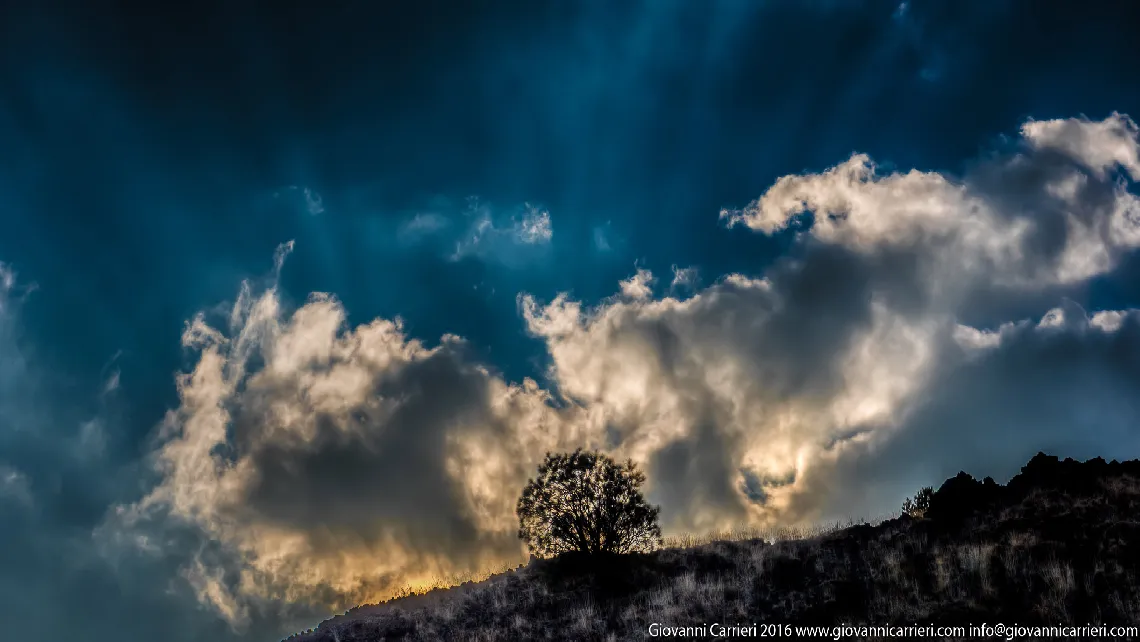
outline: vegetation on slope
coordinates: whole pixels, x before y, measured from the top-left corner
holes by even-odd
[[[929,496],[920,519],[904,515],[875,525],[863,524],[798,540],[745,539],[626,555],[564,555],[492,577],[487,581],[359,609],[321,624],[315,631],[292,637],[297,642],[371,642],[402,639],[417,640],[619,640],[648,638],[649,624],[756,623],[905,625],[932,622],[942,625],[980,623],[1137,625],[1140,615],[1140,461],[1106,463],[1101,458],[1082,463],[1038,454],[1005,486],[960,473]]]

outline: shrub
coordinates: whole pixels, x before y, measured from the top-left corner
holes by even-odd
[[[923,517],[929,509],[933,491],[932,487],[923,487],[915,494],[913,498],[907,497],[902,506],[903,513],[913,518],[919,519]]]
[[[537,557],[550,557],[569,552],[592,553],[615,553],[648,552],[661,544],[661,532],[657,522],[659,508],[647,504],[640,490],[646,478],[631,460],[622,465],[602,453],[579,450],[566,454],[547,454],[538,471],[538,477],[529,481],[518,502],[516,510],[520,525],[518,535]]]

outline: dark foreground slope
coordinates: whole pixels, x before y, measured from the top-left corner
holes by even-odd
[[[960,473],[937,489],[924,519],[897,518],[875,526],[859,525],[811,539],[770,543],[759,540],[714,543],[689,549],[666,549],[650,555],[604,560],[562,559],[535,563],[480,583],[360,609],[322,623],[315,631],[290,638],[299,642],[368,642],[403,639],[424,640],[622,640],[647,638],[651,622],[682,626],[706,623],[883,624],[955,624],[1140,625],[1140,461],[1105,463],[1101,458],[1082,463],[1038,454],[1005,486]]]

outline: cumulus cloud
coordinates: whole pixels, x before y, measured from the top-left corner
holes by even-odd
[[[1116,113],[1101,121],[1093,122],[1085,118],[1075,118],[1044,121],[1031,120],[1022,126],[1021,133],[1030,145],[1038,149],[1052,149],[1080,162],[1102,179],[1116,166],[1124,168],[1134,180],[1140,180],[1140,155],[1136,144],[1138,133],[1137,125],[1127,116]]]
[[[622,299],[589,310],[563,296],[542,307],[529,297],[522,299],[523,311],[531,333],[545,340],[553,360],[551,375],[561,391],[600,417],[621,453],[650,465],[651,497],[662,504],[667,527],[676,530],[705,530],[786,517],[781,511],[791,500],[776,491],[795,492],[794,482],[810,471],[822,447],[870,422],[887,417],[896,404],[918,385],[932,328],[892,318],[884,304],[864,304],[855,282],[821,290],[822,281],[836,272],[854,273],[856,267],[842,257],[821,257],[810,267],[789,264],[765,280],[732,275],[686,299]],[[768,499],[764,504],[748,500],[763,490]]]
[[[633,299],[644,299],[652,296],[653,292],[651,286],[655,280],[652,274],[649,270],[640,267],[633,276],[619,283],[620,292],[624,296]]]
[[[871,510],[878,502],[877,495],[906,493],[918,484],[941,480],[964,468],[979,476],[1009,477],[1037,449],[1075,457],[1134,458],[1140,443],[1140,432],[1136,428],[1140,410],[1135,401],[1140,391],[1140,363],[1136,357],[1140,342],[1140,315],[1134,310],[1100,312],[1090,315],[1070,301],[1035,318],[1005,324],[988,334],[985,345],[946,349],[946,360],[922,392],[904,403],[887,438],[854,449],[804,488],[802,505],[814,495],[826,496],[828,504],[849,506],[849,510]],[[1104,324],[1105,319],[1115,319],[1119,324]]]
[[[1089,315],[1070,302],[1035,319],[1010,319],[998,328],[972,327],[966,321],[980,292],[1032,302],[1113,271],[1140,240],[1138,199],[1111,168],[1127,167],[1137,148],[1136,129],[1126,117],[1114,115],[1105,121],[1051,121],[1031,127],[1017,149],[981,164],[964,178],[919,171],[883,174],[861,153],[822,173],[783,177],[747,208],[721,212],[725,221],[772,235],[793,228],[801,241],[798,254],[780,261],[761,279],[732,274],[686,299],[627,296],[590,308],[563,295],[544,305],[524,296],[521,304],[530,333],[544,340],[552,358],[551,381],[605,424],[615,448],[648,464],[663,517],[675,528],[704,529],[742,521],[796,521],[889,511],[910,485],[974,465],[999,476],[1010,473],[1038,448],[1127,455],[1136,444],[1135,378],[1123,373],[1137,367],[1131,311],[1099,311]],[[1036,396],[1051,397],[1056,403],[1032,405]],[[1069,404],[1048,415],[1038,409]]]
[[[178,377],[179,405],[163,421],[153,462],[164,478],[143,500],[117,511],[123,530],[143,532],[169,521],[193,525],[223,547],[217,558],[198,559],[183,571],[201,599],[237,626],[247,620],[249,605],[271,599],[323,602],[341,607],[382,597],[401,586],[517,560],[522,554],[514,514],[515,494],[544,452],[590,441],[582,426],[552,409],[550,394],[529,379],[513,385],[470,358],[463,339],[446,335],[434,348],[406,336],[399,320],[378,319],[354,328],[347,327],[344,307],[331,295],[315,294],[297,310],[285,311],[274,285],[260,293],[247,283],[242,289],[225,326],[200,315],[187,325],[182,344],[199,356],[194,369]]]
[[[590,228],[590,244],[595,252],[601,257],[609,256],[613,257],[619,254],[629,243],[628,235],[621,230],[612,220],[607,220],[603,223],[595,225]]]
[[[1140,241],[1137,198],[1117,168],[1127,171],[1138,146],[1135,126],[1124,115],[1103,120],[1046,121],[1027,125],[1016,147],[984,161],[962,177],[919,171],[883,173],[860,153],[820,173],[782,177],[747,208],[722,212],[722,220],[767,234],[794,232],[798,245],[762,275],[727,274],[700,289],[677,269],[672,285],[688,285],[687,296],[654,296],[652,273],[642,268],[594,306],[561,294],[545,302],[525,293],[517,299],[526,330],[543,343],[550,359],[545,381],[507,382],[452,335],[431,346],[406,335],[398,318],[348,327],[344,307],[332,295],[316,294],[295,310],[286,310],[275,287],[243,286],[227,320],[196,316],[182,335],[197,364],[178,378],[179,403],[161,425],[153,461],[162,479],[142,501],[119,508],[119,532],[142,534],[152,543],[171,522],[195,528],[216,545],[184,565],[183,576],[202,601],[236,624],[275,599],[342,606],[383,596],[397,586],[520,558],[512,507],[522,485],[545,450],[596,446],[643,463],[668,532],[885,514],[918,485],[935,482],[961,469],[1008,477],[1038,449],[1077,455],[1132,456],[1139,444],[1140,314],[1132,310],[1084,310],[1065,294],[1117,269]],[[549,241],[549,220],[535,211],[510,226],[476,225],[477,247],[496,234],[520,245]],[[978,306],[995,298],[1023,302],[1033,313],[994,319],[978,323]]]
[[[721,217],[730,225],[741,225],[769,234],[805,223],[801,215],[813,213],[806,234],[823,243],[873,257],[922,251],[913,258],[924,282],[945,302],[956,301],[954,288],[991,279],[996,286],[1035,288],[1078,283],[1112,270],[1123,254],[1140,246],[1140,202],[1126,185],[1105,172],[1118,163],[1130,168],[1137,150],[1137,128],[1128,117],[1116,115],[1098,123],[1082,120],[1031,122],[1023,127],[1022,151],[989,163],[960,180],[936,172],[880,173],[869,157],[861,153],[820,174],[784,176],[760,198],[741,210],[722,210]]]

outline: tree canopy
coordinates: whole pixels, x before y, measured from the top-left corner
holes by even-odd
[[[657,523],[659,508],[648,504],[639,489],[647,478],[631,460],[621,465],[604,454],[579,449],[572,453],[548,454],[538,469],[538,477],[527,482],[516,509],[520,525],[518,535],[536,556],[549,557],[568,552],[597,553],[649,552],[661,543],[661,530]]]
[[[933,491],[933,487],[923,487],[917,492],[913,498],[906,498],[902,507],[902,512],[907,515],[913,518],[922,518],[929,509]]]

